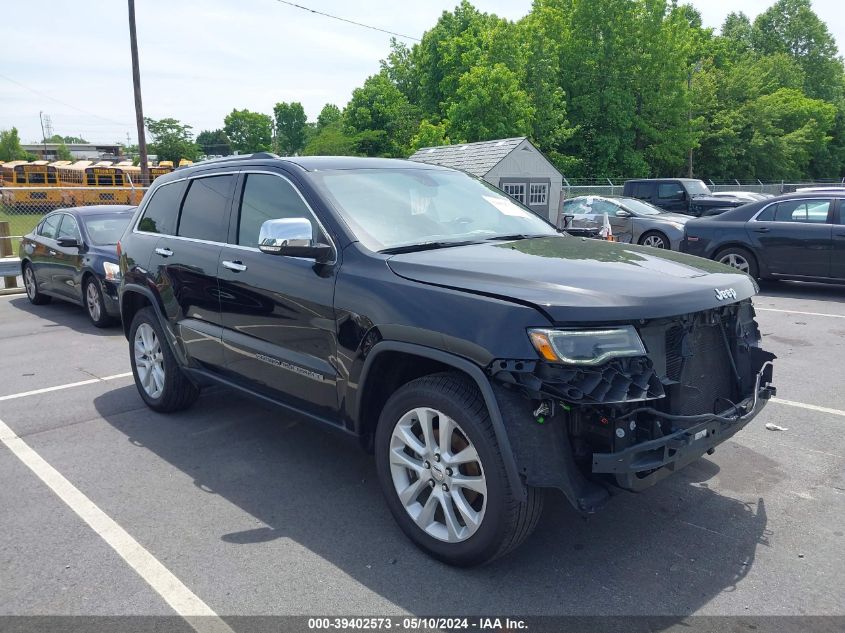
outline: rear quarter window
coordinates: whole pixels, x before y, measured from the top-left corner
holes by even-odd
[[[164,184],[154,191],[152,197],[146,206],[143,215],[138,224],[138,230],[153,233],[173,235],[175,233],[180,204],[184,188],[183,181],[170,184]]]

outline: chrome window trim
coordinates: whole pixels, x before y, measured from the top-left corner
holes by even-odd
[[[834,196],[828,197],[820,197],[792,198],[788,200],[777,200],[769,203],[759,210],[748,222],[758,222],[757,218],[766,210],[770,207],[778,204],[782,202],[795,202],[806,201],[823,200],[830,201],[832,207],[838,199],[841,203],[844,199]],[[829,222],[820,223],[802,222],[791,222],[776,220],[763,220],[763,222],[776,222],[780,224],[810,224],[818,226],[836,226]],[[831,208],[828,211],[828,217],[830,217]]]
[[[235,244],[205,240],[163,233],[154,233],[138,229],[138,226],[146,211],[149,201],[160,188],[183,181],[220,175],[257,174],[264,174],[273,175],[283,179],[290,185],[297,194],[330,243],[335,257],[330,261],[323,262],[323,265],[333,265],[337,263],[339,250],[332,237],[311,206],[304,197],[298,187],[286,175],[270,170],[247,170],[216,172],[194,176],[186,176],[159,184],[155,189],[149,192],[149,198],[141,209],[133,228],[133,234],[161,237],[208,245],[225,247],[252,252],[262,253],[259,248]],[[239,225],[240,199],[234,207],[237,211]],[[309,260],[309,258],[291,257],[294,259]]]

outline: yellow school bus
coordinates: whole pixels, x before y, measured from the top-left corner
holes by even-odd
[[[57,168],[46,161],[35,161],[33,162],[19,162],[11,167],[8,171],[4,164],[4,169],[2,202],[6,205],[17,208],[30,208],[35,211],[48,210],[58,207],[62,202],[61,192],[56,188],[58,181]]]

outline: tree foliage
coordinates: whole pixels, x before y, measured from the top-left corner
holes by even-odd
[[[242,110],[235,109],[224,118],[224,132],[231,142],[233,149],[243,153],[251,153],[272,150],[272,135],[273,119],[268,115],[250,111],[246,109]]]
[[[145,126],[152,138],[149,148],[149,152],[158,156],[158,160],[166,160],[173,161],[175,165],[180,159],[197,160],[199,153],[199,149],[193,138],[192,127],[172,118],[167,118],[156,120],[149,118],[145,118]]]
[[[13,127],[8,130],[0,130],[0,161],[27,160],[29,157],[28,153],[22,148],[19,135],[17,128]]]
[[[200,132],[197,136],[196,141],[203,153],[207,155],[220,155],[225,156],[231,154],[231,142],[223,129],[218,129],[214,130],[205,130]]]
[[[307,117],[301,102],[280,102],[275,105],[274,110],[277,149],[280,154],[290,156],[300,153],[305,148],[307,133]]]

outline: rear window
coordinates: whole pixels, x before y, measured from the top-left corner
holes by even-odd
[[[832,201],[827,199],[819,199],[815,200],[794,200],[781,202],[768,207],[757,217],[757,221],[793,222],[822,224],[827,223],[829,211]]]
[[[146,207],[143,216],[138,225],[138,230],[154,233],[171,235],[175,233],[180,201],[184,190],[183,182],[163,185],[156,190]]]
[[[39,227],[38,232],[39,235],[50,239],[55,239],[58,226],[61,219],[61,214],[56,214],[46,218]]]
[[[117,243],[128,225],[132,217],[132,213],[123,213],[121,214],[107,214],[88,216],[83,216],[83,223],[90,239],[93,244],[100,245],[113,245]]]
[[[229,175],[196,178],[190,183],[188,191],[182,206],[177,235],[183,237],[219,242],[226,242],[228,234],[229,212],[234,181],[234,176]]]

